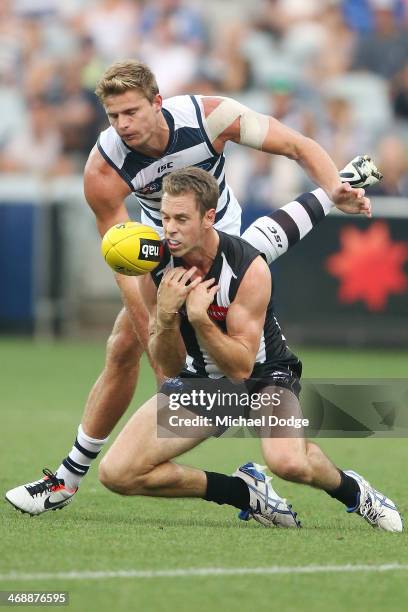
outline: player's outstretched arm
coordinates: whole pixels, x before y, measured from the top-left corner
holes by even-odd
[[[230,98],[212,97],[202,97],[202,102],[204,117],[204,124],[209,138],[216,151],[221,152],[226,142],[230,141],[273,154],[283,155],[296,161],[306,172],[313,181],[325,191],[331,201],[336,205],[338,194],[337,190],[341,183],[337,168],[327,152],[315,141],[286,126],[272,117],[257,112],[245,106]],[[359,201],[359,207],[369,211],[369,202],[361,192],[350,187],[348,198],[350,205],[355,206],[356,197]],[[348,201],[342,196],[341,205],[345,205]]]
[[[333,207],[333,203],[328,197],[324,190],[320,188],[311,192],[305,193],[299,196],[294,200],[269,215],[261,217],[251,224],[241,236],[265,255],[268,265],[274,261],[302,239],[323,220]],[[359,209],[361,202],[357,197],[350,203],[350,181],[355,187],[355,192],[364,191],[363,187],[369,187],[381,180],[382,175],[368,156],[359,156],[354,159],[339,173],[343,183],[336,191],[337,207],[348,213],[361,213],[371,217],[371,210]]]

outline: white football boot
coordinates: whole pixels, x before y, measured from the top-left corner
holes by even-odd
[[[297,513],[292,510],[292,506],[284,499],[279,496],[270,484],[272,477],[266,476],[264,470],[266,466],[262,466],[255,463],[249,462],[239,467],[232,475],[241,478],[247,484],[250,495],[250,509],[241,511],[238,516],[242,520],[249,520],[253,518],[266,527],[300,528],[301,524],[297,518]]]
[[[360,489],[360,495],[358,505],[354,508],[347,508],[347,512],[355,512],[364,518],[372,527],[391,532],[402,532],[403,528],[402,518],[393,502],[383,494],[373,488],[370,483],[357,473],[350,470],[343,472],[356,480]]]
[[[74,494],[79,489],[70,490],[65,487],[64,480],[60,479],[46,467],[43,471],[45,477],[37,481],[16,487],[10,490],[6,494],[5,499],[17,509],[32,516],[41,514],[47,511],[52,510],[60,509],[70,503]]]
[[[339,173],[343,183],[347,182],[354,188],[364,188],[372,186],[382,180],[383,176],[372,160],[368,155],[362,155],[356,157],[347,164]]]

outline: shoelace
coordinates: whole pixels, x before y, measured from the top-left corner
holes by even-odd
[[[32,485],[26,487],[29,494],[33,497],[47,491],[50,491],[54,488],[60,486],[60,481],[54,473],[49,470],[48,468],[43,469],[43,473],[47,478],[40,481]]]
[[[377,524],[379,519],[384,517],[384,515],[380,508],[377,508],[375,504],[372,499],[370,494],[368,494],[367,499],[362,507],[360,508],[359,513],[373,525]]]

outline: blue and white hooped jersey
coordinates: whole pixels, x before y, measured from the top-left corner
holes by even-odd
[[[97,145],[100,152],[104,158],[118,173],[128,185],[139,201],[142,209],[142,222],[152,226],[162,234],[162,224],[160,212],[160,205],[162,194],[162,181],[164,176],[174,170],[190,166],[197,166],[211,173],[217,180],[219,187],[219,198],[216,213],[215,227],[231,234],[240,234],[241,209],[231,189],[226,182],[224,166],[225,162],[224,155],[216,152],[211,143],[206,131],[204,113],[200,96],[183,95],[164,100],[162,110],[170,131],[167,149],[159,159],[148,157],[130,148],[125,144],[112,126],[103,131],[100,135]]]

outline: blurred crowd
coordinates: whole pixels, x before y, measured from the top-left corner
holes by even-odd
[[[82,172],[85,160],[99,133],[107,124],[104,112],[93,92],[96,81],[106,66],[118,59],[134,57],[145,61],[156,74],[163,97],[186,93],[229,95],[259,111],[274,116],[286,124],[317,140],[329,151],[339,168],[357,154],[370,152],[386,177],[376,190],[380,194],[408,196],[408,0],[215,0],[4,0],[0,0],[0,171],[48,177]],[[309,186],[303,172],[291,161],[230,145],[228,159],[228,177],[238,197],[256,210],[280,205]]]

